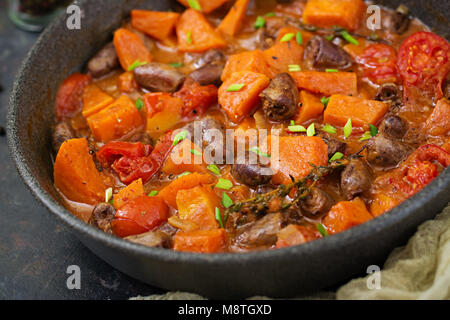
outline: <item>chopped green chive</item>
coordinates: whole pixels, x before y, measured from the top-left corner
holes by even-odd
[[[148,195],[149,197],[153,197],[157,195],[158,193],[158,191],[154,190],[155,191],[151,191]]]
[[[343,156],[343,153],[339,152],[337,152],[330,158],[329,162],[332,162],[343,158],[344,154]]]
[[[206,168],[214,174],[217,175],[221,175],[220,169],[215,165],[213,164],[210,165]]]
[[[173,63],[170,63],[169,65],[175,68],[179,68],[184,67],[184,64],[181,62],[177,62]]]
[[[336,128],[331,125],[327,124],[323,126],[322,129],[324,131],[331,134],[336,134],[337,131]]]
[[[373,137],[377,135],[378,134],[378,130],[377,127],[373,126],[375,125],[370,124],[369,126],[371,135]]]
[[[231,207],[234,203],[232,199],[224,192],[222,196],[222,205],[226,208],[227,208]]]
[[[187,44],[192,44],[192,32],[190,31],[188,31],[186,35],[187,36],[186,41],[189,43]]]
[[[329,40],[327,41],[332,41],[334,39],[334,35],[329,35],[325,36],[325,39]]]
[[[185,172],[177,176],[177,178],[180,178],[191,174],[191,172]]]
[[[146,211],[142,211],[141,214],[143,216],[147,215],[146,214]]]
[[[263,17],[259,16],[258,16],[255,22],[254,27],[255,29],[259,29],[265,26],[266,22],[266,21]]]
[[[194,9],[198,11],[201,11],[202,10],[201,6],[197,0],[188,0],[188,5],[189,3],[190,8]]]
[[[330,98],[331,97],[322,97],[320,101],[322,101],[320,102],[326,106],[328,105]]]
[[[316,134],[315,127],[314,123],[312,123],[307,129],[307,136],[310,137],[314,136]]]
[[[295,36],[294,33],[289,33],[285,34],[281,39],[280,42],[286,42],[292,40],[294,37]]]
[[[301,33],[300,31],[296,33],[296,40],[299,45],[302,45],[303,41],[303,38]]]
[[[216,207],[215,210],[215,217],[219,224],[221,228],[224,228],[224,225],[222,219],[222,215],[220,209]]]
[[[148,64],[149,63],[144,61],[142,62],[139,60],[137,60],[126,70],[131,71],[132,71],[138,67]]]
[[[245,85],[246,84],[233,84],[225,91],[230,92],[237,92],[241,90]]]
[[[265,16],[268,17],[274,17],[275,15],[275,13],[273,12],[268,12],[270,13],[266,13]]]
[[[341,31],[341,36],[348,42],[355,45],[359,45],[359,42],[345,30]]]
[[[105,192],[105,201],[106,203],[110,202],[110,201],[112,198],[113,193],[113,189],[112,188],[108,188]]]
[[[194,155],[199,156],[203,154],[199,151],[195,149],[191,149],[190,152]]]
[[[184,131],[179,132],[174,138],[173,144],[171,145],[175,146],[185,139],[186,139],[188,132],[186,130],[182,130]]]
[[[136,101],[135,105],[136,107],[139,111],[144,107],[144,103],[142,99],[140,98],[139,97]]]
[[[351,135],[352,131],[352,122],[350,118],[349,118],[345,126],[344,127],[344,134],[345,138],[347,138]]]
[[[114,205],[113,199],[112,199],[108,202],[112,205]]]
[[[301,71],[301,67],[298,65],[288,65],[288,71],[291,72],[299,72]]]
[[[372,138],[371,132],[370,131],[366,131],[361,137],[359,140],[359,141],[363,141],[368,140]]]
[[[323,236],[321,237],[325,237],[329,236],[328,232],[327,231],[323,225],[319,223],[318,225],[317,223],[317,228],[320,233]]]
[[[304,127],[300,125],[292,125],[288,126],[289,133],[290,132],[294,132],[292,133],[301,132],[307,132],[307,129]]]
[[[325,69],[325,72],[333,73],[334,72],[339,72],[339,70],[337,69]]]
[[[222,189],[225,190],[229,190],[233,187],[233,183],[229,180],[227,179],[219,178],[219,180],[217,184],[216,183],[216,188]]]
[[[255,153],[260,156],[263,156],[269,158],[272,156],[268,154],[263,152],[259,149],[260,148],[256,146],[251,148],[250,147],[249,151]]]

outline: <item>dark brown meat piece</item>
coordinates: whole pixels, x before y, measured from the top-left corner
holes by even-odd
[[[134,77],[136,81],[141,87],[149,90],[155,92],[175,92],[181,85],[185,79],[185,75],[174,68],[168,65],[162,63],[158,63],[152,62],[152,63],[141,66],[134,69]]]
[[[368,153],[368,162],[373,165],[384,167],[393,167],[403,160],[412,152],[412,148],[405,144],[395,139],[387,137],[383,134],[379,134],[372,139],[366,144]]]
[[[396,84],[392,83],[385,83],[379,87],[376,94],[375,99],[376,100],[384,102],[390,102],[393,107],[397,107],[401,105],[402,103],[402,94],[400,89]]]
[[[277,240],[277,234],[286,224],[286,220],[282,213],[273,213],[265,216],[257,221],[251,225],[245,228],[237,235],[236,240],[237,244],[242,245],[247,247],[268,246],[274,245]]]
[[[337,152],[345,153],[346,148],[347,144],[344,142],[338,140],[331,135],[324,131],[319,130],[317,133],[317,137],[318,135],[328,146],[328,157],[330,158]]]
[[[273,16],[275,17],[268,17],[266,18],[265,31],[266,36],[267,36],[274,39],[276,38],[280,30],[281,29],[287,25],[287,21],[285,18],[281,17]]]
[[[383,12],[382,18],[383,16],[382,24],[384,28],[393,33],[399,34],[403,34],[408,28],[410,23],[410,19],[408,15],[408,10],[404,6],[400,6],[396,11],[391,11]]]
[[[168,248],[170,247],[170,237],[165,233],[158,230],[157,231],[153,231],[137,235],[135,235],[124,238],[125,239],[129,241],[149,247],[153,247]]]
[[[305,52],[305,60],[310,63],[312,67],[319,68],[335,68],[344,69],[349,68],[352,64],[352,58],[343,49],[324,38],[320,36],[315,36],[310,39],[307,45]]]
[[[309,194],[305,200],[300,201],[299,205],[303,213],[312,218],[316,218],[325,214],[329,211],[334,204],[333,198],[326,192],[318,188],[312,188]]]
[[[96,56],[89,61],[87,68],[89,73],[95,78],[103,76],[109,73],[115,69],[119,67],[119,61],[113,43],[108,43],[103,49],[98,52]]]
[[[112,229],[111,222],[113,221],[116,211],[112,205],[108,203],[100,203],[94,207],[89,223],[94,226],[108,233],[112,233]]]
[[[224,68],[224,64],[210,64],[202,67],[190,73],[189,77],[201,85],[213,85],[220,86],[222,82],[221,80],[221,76]]]
[[[213,49],[212,49],[203,54],[197,61],[196,59],[195,66],[198,68],[200,68],[207,65],[216,64],[220,65],[220,64],[224,65],[226,61],[226,58],[224,54],[220,51]]]
[[[400,139],[404,137],[408,129],[408,125],[406,121],[400,117],[395,115],[391,115],[391,116],[386,117],[382,122],[380,126],[380,131],[382,131],[385,135],[393,138]]]
[[[52,144],[55,154],[57,154],[62,144],[66,141],[75,138],[74,134],[70,125],[71,124],[69,124],[65,122],[61,122],[56,125],[53,131]]]
[[[346,199],[350,200],[357,196],[361,194],[366,194],[370,190],[372,182],[372,177],[370,172],[366,164],[360,159],[352,159],[343,171],[341,175],[341,182],[340,182],[342,191]]]
[[[292,118],[297,111],[299,99],[299,95],[297,85],[291,76],[287,73],[280,73],[273,78],[269,85],[260,95],[262,102],[264,112],[267,118],[272,121],[278,122]]]
[[[272,178],[273,173],[268,164],[266,165],[261,164],[261,158],[255,154],[252,158],[248,152],[245,159],[237,159],[235,164],[233,164],[231,171],[232,176],[241,183],[251,187],[256,187],[268,184]]]

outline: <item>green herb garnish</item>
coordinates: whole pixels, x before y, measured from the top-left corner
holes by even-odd
[[[299,45],[302,45],[303,41],[303,38],[301,33],[300,31],[296,33],[296,40]]]
[[[196,0],[188,0],[188,5],[189,3],[190,8],[194,9],[201,12],[202,8],[198,1]]]
[[[312,123],[307,129],[307,136],[310,137],[314,136],[316,134],[315,127],[314,123]]]
[[[224,192],[222,196],[222,205],[226,208],[227,208],[231,207],[234,203],[232,199]]]
[[[215,187],[221,189],[225,190],[229,190],[233,187],[233,183],[230,180],[222,178],[219,178],[219,180]]]
[[[370,131],[366,131],[361,137],[359,140],[359,141],[363,141],[368,140],[372,138],[371,132]]]
[[[137,60],[126,70],[131,71],[132,71],[138,67],[148,64],[149,63],[144,61],[142,62],[139,60]]]
[[[175,68],[179,68],[184,67],[184,63],[180,62],[176,62],[174,63],[170,63],[169,65]]]
[[[373,137],[377,135],[378,133],[378,128],[375,126],[371,124],[369,124],[370,132],[371,136]]]
[[[237,92],[241,90],[245,85],[246,84],[232,84],[232,85],[228,87],[226,91],[229,92]]]
[[[187,36],[186,41],[189,43],[187,44],[192,44],[192,32],[190,31],[188,31],[186,35]]]
[[[142,99],[140,98],[139,97],[136,101],[135,105],[136,107],[139,111],[144,107],[144,103]]]
[[[275,15],[275,13],[273,12],[268,12],[270,13],[266,13],[265,16],[268,17],[274,17]]]
[[[106,203],[110,202],[110,201],[112,198],[113,193],[113,189],[112,188],[108,188],[105,192],[105,201]]]
[[[344,134],[345,138],[347,138],[351,135],[352,131],[352,122],[350,118],[349,118],[347,122],[344,127]]]
[[[260,156],[263,156],[269,158],[272,156],[268,154],[263,152],[259,149],[260,148],[256,146],[251,148],[250,147],[249,151],[255,153]]]
[[[186,130],[182,130],[184,131],[179,132],[174,138],[173,144],[171,145],[175,146],[185,139],[186,139],[188,132]]]
[[[220,169],[215,165],[213,164],[210,165],[206,168],[214,174],[217,175],[221,175]]]
[[[301,71],[301,67],[298,65],[288,65],[288,71],[291,72],[299,72]]]
[[[321,237],[325,237],[329,236],[328,232],[327,231],[323,225],[319,223],[318,225],[317,223],[317,228],[320,233],[323,236]]]
[[[330,98],[331,97],[322,97],[320,101],[320,102],[326,106],[328,105]]]
[[[295,125],[295,122],[293,125],[291,122],[291,125],[287,127],[289,131],[294,133],[299,132],[307,132],[307,129],[303,126],[299,125]]]
[[[336,152],[330,159],[329,162],[332,162],[343,158],[344,154],[340,152]]]
[[[199,156],[203,154],[199,151],[195,149],[191,149],[190,152],[194,155]]]
[[[331,73],[335,72],[339,72],[339,70],[337,69],[325,69],[325,72]]]
[[[221,228],[224,228],[224,223],[223,225],[222,217],[220,209],[216,207],[215,210],[215,217],[219,224]]]
[[[154,190],[155,191],[151,191],[148,195],[149,197],[153,197],[157,195],[158,193],[158,191]]]
[[[263,17],[259,16],[258,16],[254,24],[254,28],[257,29],[259,29],[265,26],[266,22],[266,21]]]
[[[355,45],[359,45],[359,42],[345,30],[343,30],[342,32],[341,30],[341,35],[344,39],[350,43]]]
[[[323,126],[322,129],[324,131],[331,134],[336,134],[337,131],[335,127],[334,127],[329,124],[327,124]]]
[[[295,36],[294,33],[287,33],[281,38],[280,42],[286,42],[292,40],[294,37]]]

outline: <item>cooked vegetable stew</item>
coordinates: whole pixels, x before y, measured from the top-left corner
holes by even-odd
[[[366,4],[361,0],[236,0],[177,0],[187,8],[182,12],[132,11],[130,19],[114,32],[113,39],[88,62],[86,72],[72,74],[60,86],[56,99],[53,144],[55,154],[54,183],[66,205],[77,217],[103,231],[146,246],[200,253],[235,252],[280,248],[301,244],[344,231],[383,214],[418,192],[450,165],[450,109],[449,96],[450,46],[446,39],[432,33],[419,20],[409,17],[404,5],[395,10],[381,9],[381,29],[370,30],[366,25]],[[260,141],[255,145],[249,141],[257,135]]]

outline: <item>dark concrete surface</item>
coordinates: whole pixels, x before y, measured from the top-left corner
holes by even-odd
[[[5,136],[0,136],[0,299],[126,299],[132,296],[162,293],[162,291],[143,284],[117,271],[98,258],[82,245],[70,231],[35,200],[18,175],[9,155]],[[22,61],[37,38],[39,34],[28,33],[15,28],[7,17],[7,1],[3,0],[0,3],[0,83],[3,89],[0,93],[0,126],[5,126],[8,100],[14,78]],[[79,265],[81,272],[81,290],[69,290],[66,285],[69,276],[66,272],[69,265]]]

